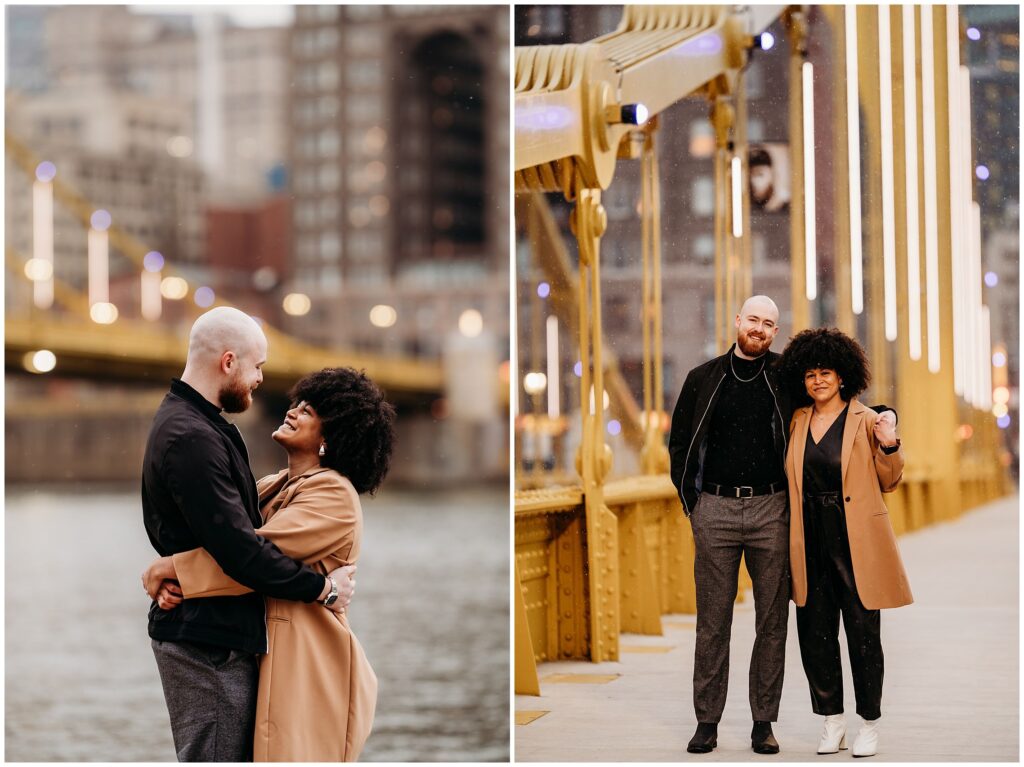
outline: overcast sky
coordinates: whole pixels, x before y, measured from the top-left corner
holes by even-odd
[[[237,24],[250,27],[271,26],[289,26],[293,19],[294,7],[285,5],[180,5],[144,4],[144,5],[129,5],[130,11],[144,13],[206,13],[215,11],[227,14]]]

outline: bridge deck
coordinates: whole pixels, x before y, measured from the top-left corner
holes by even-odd
[[[1018,761],[1019,751],[1018,501],[1016,495],[965,514],[961,519],[903,536],[899,542],[917,602],[913,606],[883,612],[883,644],[886,662],[880,761]],[[777,756],[755,756],[749,748],[750,715],[747,700],[747,668],[754,635],[753,603],[749,598],[736,606],[732,640],[729,697],[719,732],[719,746],[711,755],[688,755],[684,748],[695,727],[691,687],[695,616],[663,616],[664,637],[623,635],[620,663],[554,662],[539,666],[542,696],[516,696],[515,760],[519,761],[809,761],[850,759],[848,750],[832,757],[815,755],[822,718],[812,714],[796,638],[795,611],[791,609],[786,674],[779,721],[774,729],[783,751]],[[853,688],[843,639],[847,717],[853,734],[861,721],[853,712]],[[557,679],[555,675],[620,675],[612,681]],[[541,710],[548,712],[528,724],[518,724]]]

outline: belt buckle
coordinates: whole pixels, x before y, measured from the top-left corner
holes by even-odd
[[[741,486],[736,489],[737,493],[736,498],[753,498],[753,486]],[[744,490],[749,491],[749,494],[745,495],[743,493]]]

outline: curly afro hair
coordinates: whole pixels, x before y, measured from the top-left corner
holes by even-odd
[[[836,371],[842,382],[840,397],[847,402],[862,392],[870,382],[870,369],[864,350],[857,341],[835,328],[820,328],[803,331],[792,337],[777,363],[781,385],[790,391],[796,406],[810,405],[813,401],[807,394],[804,382],[805,372],[814,369],[830,369]]]
[[[321,459],[321,464],[337,471],[349,479],[358,493],[368,492],[372,495],[379,487],[389,470],[395,437],[395,408],[386,401],[380,388],[362,372],[346,367],[325,369],[309,374],[298,381],[289,393],[292,403],[307,401],[321,419],[321,431],[325,444],[325,454]]]

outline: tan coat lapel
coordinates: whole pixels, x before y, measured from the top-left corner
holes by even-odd
[[[849,408],[844,429],[841,459],[841,469],[844,488],[848,482],[847,475],[854,443],[857,435],[863,427],[862,420],[866,408],[854,397],[849,403]]]
[[[802,496],[802,489],[803,465],[811,408],[805,407],[797,410],[794,415],[794,423],[791,438],[793,461],[791,469],[793,472],[798,494]]]

